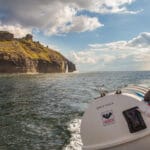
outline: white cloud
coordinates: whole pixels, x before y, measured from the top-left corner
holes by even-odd
[[[74,59],[75,63],[77,63],[81,64],[79,63],[84,64],[85,63],[86,64],[90,64],[88,63],[92,64],[96,63],[95,60],[90,57],[89,56],[91,52],[81,52],[83,51],[76,53],[77,52],[72,52],[72,56],[70,56]]]
[[[93,68],[97,70],[112,70],[110,69],[117,70],[150,70],[150,33],[144,32],[146,33],[142,33],[138,36],[129,41],[119,41],[110,43],[102,44],[89,44],[89,46],[87,50],[77,52],[73,52],[70,58],[78,65],[80,71],[84,69],[85,65],[90,65],[90,66],[89,70],[93,69]]]
[[[150,47],[150,33],[144,32],[142,33],[138,36],[134,38],[128,42],[128,45],[131,46],[136,47],[134,46],[141,47]]]
[[[135,0],[105,0],[99,1],[101,0],[96,0],[90,3],[89,4],[88,8],[90,11],[99,13],[104,14],[114,13],[115,15],[115,13],[124,14],[136,14],[142,11],[143,10],[131,11],[133,10],[129,10],[128,11],[127,6],[132,4]]]
[[[49,28],[47,32],[50,35],[54,34],[58,34],[72,32],[80,32],[91,31],[98,28],[103,26],[104,25],[100,23],[97,18],[93,17],[81,16],[75,16],[77,17],[72,17],[70,21],[71,22],[61,22],[56,24],[58,25],[54,25],[53,28]]]
[[[75,0],[77,1],[71,0],[36,0],[25,0],[27,1],[21,0],[0,0],[0,9],[2,16],[0,16],[0,20],[2,24],[3,25],[7,25],[7,26],[19,24],[21,27],[33,29],[36,28],[43,31],[47,34],[53,35],[54,34],[61,34],[71,32],[80,32],[91,31],[100,27],[104,25],[98,20],[98,18],[88,16],[84,16],[81,12],[82,11],[86,11],[91,13],[91,12],[103,14],[104,13],[126,13],[135,14],[139,12],[140,11],[136,11],[128,10],[127,6],[132,4],[135,0],[93,0],[95,1],[87,0]]]
[[[70,56],[71,56],[71,58],[75,63],[80,65],[85,64],[89,65],[90,64],[96,65],[97,63],[102,62],[104,64],[108,64],[115,60],[116,58],[116,56],[110,55],[106,53],[100,54],[96,52],[90,50],[86,50],[86,51],[75,52],[73,51]]]
[[[22,27],[23,26],[18,25],[12,26],[14,25],[1,25],[0,23],[0,30],[5,31],[10,31],[8,32],[13,33],[16,38],[24,37],[26,34],[31,33],[31,29]]]
[[[77,16],[73,18],[72,24],[67,27],[69,27],[68,30],[73,32],[74,31],[78,32],[91,31],[99,27],[103,26],[104,25],[100,23],[96,17],[79,16]]]

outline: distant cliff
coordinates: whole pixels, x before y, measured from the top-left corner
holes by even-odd
[[[18,39],[14,38],[14,35],[8,32],[4,31],[0,31],[0,73],[25,73],[29,72],[34,73],[34,72],[43,73],[62,73],[68,71],[68,72],[72,72],[76,70],[76,68],[74,64],[58,52],[49,48],[44,46],[38,42],[33,41],[32,37],[29,33],[26,37]]]

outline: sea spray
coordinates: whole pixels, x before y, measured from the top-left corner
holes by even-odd
[[[80,135],[80,131],[81,119],[73,119],[75,120],[71,120],[68,126],[68,129],[71,133],[70,143],[63,148],[63,150],[82,150],[82,143]]]

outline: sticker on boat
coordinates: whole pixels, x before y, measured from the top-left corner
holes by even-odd
[[[112,110],[109,110],[101,113],[102,121],[104,126],[110,125],[115,123],[115,120],[114,115]]]

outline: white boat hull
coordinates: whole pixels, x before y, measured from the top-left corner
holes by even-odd
[[[139,139],[131,142],[123,143],[125,144],[118,145],[114,147],[108,148],[103,149],[106,150],[150,150],[150,136],[146,136],[144,137]]]
[[[81,124],[81,136],[83,144],[83,150],[104,150],[102,149],[111,150],[150,150],[150,117],[142,113],[141,113],[136,109],[147,106],[148,107],[146,103],[142,101],[145,90],[141,88],[136,87],[136,91],[133,91],[127,93],[115,94],[116,93],[107,94],[106,96],[98,98],[90,104],[88,109],[85,112]],[[131,93],[135,92],[135,94]]]

